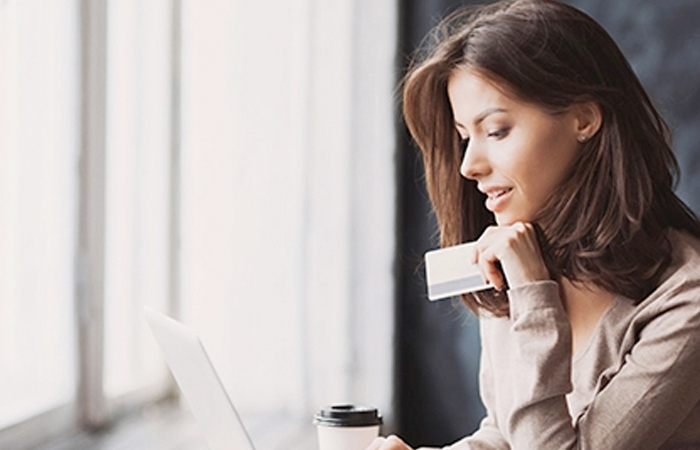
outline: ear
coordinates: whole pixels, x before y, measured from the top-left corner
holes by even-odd
[[[602,110],[599,104],[593,101],[583,101],[573,105],[572,111],[574,115],[576,128],[575,131],[577,139],[579,142],[583,143],[587,141],[597,133],[601,127],[603,119]]]

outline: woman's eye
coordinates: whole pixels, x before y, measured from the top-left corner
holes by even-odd
[[[504,128],[489,133],[487,137],[493,137],[498,139],[502,138],[506,136],[510,130],[508,128]]]

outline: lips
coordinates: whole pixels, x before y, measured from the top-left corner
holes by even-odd
[[[507,188],[505,189],[499,190],[486,193],[487,197],[492,200],[494,200],[508,193],[513,189],[511,188]]]
[[[508,195],[512,192],[513,188],[507,187],[492,187],[490,188],[479,189],[487,196],[486,203],[486,208],[493,212],[497,212],[503,208],[510,195]]]

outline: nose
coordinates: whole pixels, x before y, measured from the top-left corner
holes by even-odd
[[[475,180],[487,173],[489,169],[488,159],[479,145],[471,138],[467,143],[460,167],[460,172],[462,176],[468,179]]]

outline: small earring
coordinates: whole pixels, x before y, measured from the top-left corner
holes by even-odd
[[[582,135],[578,136],[578,141],[581,143],[585,143],[588,139],[589,138],[585,135]]]

